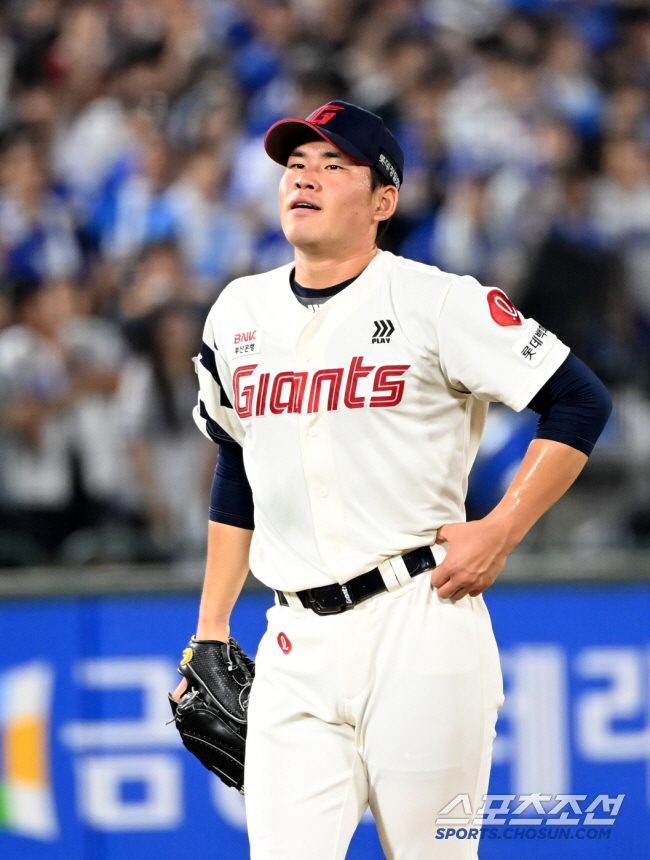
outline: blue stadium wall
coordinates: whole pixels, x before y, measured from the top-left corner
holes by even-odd
[[[2,750],[0,789],[0,857],[15,860],[165,860],[190,854],[217,860],[243,860],[248,857],[243,800],[235,791],[226,789],[183,750],[169,719],[166,691],[176,684],[176,662],[196,619],[197,596],[158,595],[73,597],[3,601],[0,607],[0,723]],[[518,858],[646,858],[650,824],[650,585],[626,584],[589,586],[499,586],[487,598],[501,652],[507,699],[500,716],[490,794],[502,796],[490,805],[499,810],[481,842],[481,860]],[[251,654],[264,631],[268,594],[246,591],[236,608],[231,629]],[[524,827],[515,813],[521,794],[578,795],[550,817],[555,800],[543,807],[548,816]],[[350,860],[383,858],[371,818],[361,823],[348,854]],[[463,818],[462,802],[448,815]],[[462,822],[439,831],[464,830]],[[410,703],[404,702],[406,731]]]

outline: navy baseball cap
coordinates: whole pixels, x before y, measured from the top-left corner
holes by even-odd
[[[273,124],[266,135],[264,144],[267,154],[275,161],[285,167],[292,151],[301,144],[321,138],[331,143],[334,147],[357,163],[376,167],[389,183],[399,189],[402,183],[404,159],[401,147],[379,116],[352,104],[336,100],[317,109],[307,119],[287,118]]]

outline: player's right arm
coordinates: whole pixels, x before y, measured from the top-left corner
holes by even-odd
[[[230,614],[241,591],[249,569],[249,554],[252,535],[252,531],[216,522],[210,521],[208,528],[208,543],[206,567],[196,635],[198,640],[214,640],[227,642],[230,634]],[[185,688],[186,683],[184,679],[173,694],[177,701]]]
[[[219,522],[210,521],[208,528],[208,543],[206,569],[200,606],[196,638],[224,641],[228,640],[230,629],[229,625],[231,612],[242,589],[249,569],[249,554],[253,531]]]
[[[249,568],[249,555],[254,526],[254,510],[252,494],[244,466],[242,445],[244,437],[243,427],[232,405],[233,393],[229,367],[217,345],[211,315],[206,322],[201,352],[196,365],[200,386],[199,403],[193,414],[200,430],[220,446],[212,487],[209,510],[208,544],[206,570],[196,638],[228,640],[230,612],[242,588]]]
[[[243,586],[249,567],[249,555],[254,526],[254,507],[251,489],[244,469],[242,449],[234,440],[226,438],[225,433],[221,431],[223,437],[213,481],[209,509],[208,544],[206,567],[197,634],[198,639],[228,640],[230,615]]]
[[[252,496],[244,471],[241,445],[244,435],[242,426],[232,405],[232,385],[228,368],[217,346],[210,314],[204,329],[201,351],[195,362],[200,386],[198,405],[194,411],[194,418],[200,430],[210,439],[221,446],[211,494],[206,567],[196,635],[197,639],[227,642],[230,634],[230,615],[244,584],[249,568],[249,556],[254,524]],[[178,701],[187,684],[184,679],[173,693],[173,698]]]

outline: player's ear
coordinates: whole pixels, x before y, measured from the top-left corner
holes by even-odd
[[[375,213],[378,221],[385,221],[392,217],[397,207],[399,194],[397,188],[392,185],[386,185],[378,189],[381,193],[378,197],[375,209]]]

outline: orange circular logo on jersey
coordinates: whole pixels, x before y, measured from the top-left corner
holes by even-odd
[[[514,305],[510,300],[501,290],[493,289],[488,294],[487,298],[491,316],[496,323],[502,326],[522,325],[522,321],[518,311]]]
[[[286,635],[282,632],[278,634],[277,640],[280,647],[283,652],[287,655],[292,649],[292,644]]]

